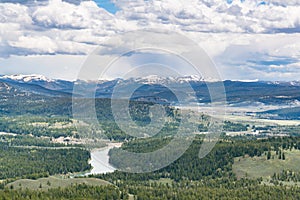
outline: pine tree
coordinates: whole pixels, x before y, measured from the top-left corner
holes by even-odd
[[[268,151],[267,157],[268,161],[271,157],[271,153],[272,152]]]

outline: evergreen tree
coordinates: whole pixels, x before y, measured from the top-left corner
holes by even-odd
[[[271,153],[272,152],[268,151],[267,155],[267,159],[268,161],[271,157]]]

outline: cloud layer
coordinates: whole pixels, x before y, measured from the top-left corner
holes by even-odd
[[[133,30],[152,28],[162,30],[177,31],[189,37],[199,43],[215,61],[226,76],[226,70],[235,66],[237,76],[262,73],[268,76],[274,72],[291,78],[300,67],[300,14],[300,0],[294,0],[287,1],[281,0],[191,0],[187,1],[179,0],[118,0],[114,1],[119,10],[114,14],[109,13],[105,9],[100,7],[93,1],[73,1],[50,0],[49,2],[43,1],[37,4],[28,1],[24,3],[0,3],[0,57],[7,58],[13,55],[23,56],[32,55],[54,55],[58,54],[77,55],[87,55],[98,45],[111,36]]]
[[[49,3],[37,4],[22,4],[0,3],[0,34],[1,48],[8,48],[7,55],[1,55],[6,56],[13,54],[33,54],[31,53],[44,54],[63,53],[70,54],[87,54],[92,45],[100,44],[106,38],[112,35],[132,30],[144,28],[152,28],[201,33],[205,32],[212,33],[251,33],[255,34],[260,33],[268,34],[277,33],[287,33],[300,32],[300,2],[295,0],[293,1],[273,0],[272,2],[247,0],[242,1],[238,0],[224,1],[226,0],[190,0],[186,2],[178,0],[148,1],[137,0],[131,1],[120,0],[115,3],[120,9],[114,16],[92,1],[83,1],[78,5],[58,0],[50,0]]]

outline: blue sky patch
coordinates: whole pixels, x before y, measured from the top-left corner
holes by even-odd
[[[109,12],[113,14],[114,14],[119,10],[114,3],[110,0],[94,0],[97,4],[99,7],[103,8]]]
[[[266,5],[268,4],[264,1],[262,1],[258,3],[258,6],[262,5]]]

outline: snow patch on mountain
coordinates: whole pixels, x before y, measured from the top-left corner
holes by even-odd
[[[141,77],[131,78],[127,79],[127,80],[143,84],[160,84],[179,83],[184,83],[195,82],[206,81],[201,77],[196,75],[192,75],[179,77],[163,77],[156,75],[147,75],[149,76]]]
[[[42,75],[33,74],[29,75],[24,75],[18,74],[20,75],[7,75],[1,76],[1,79],[8,79],[16,81],[25,82],[42,81],[50,82],[54,82],[56,80],[50,79]]]

